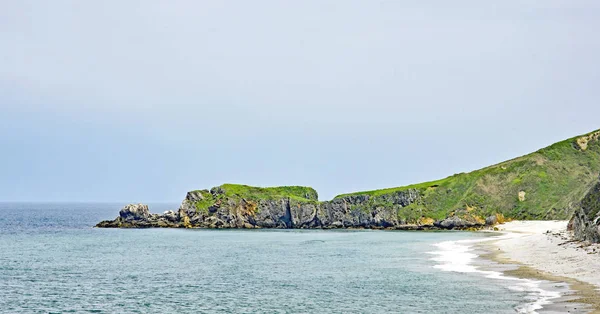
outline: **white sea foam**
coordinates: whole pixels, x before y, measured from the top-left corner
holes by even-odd
[[[472,240],[446,241],[435,244],[438,250],[431,252],[428,253],[436,256],[430,259],[439,263],[433,267],[445,271],[464,273],[477,273],[491,279],[504,280],[514,282],[506,288],[515,291],[524,292],[528,294],[527,299],[532,300],[516,307],[517,313],[535,313],[546,305],[551,304],[553,299],[559,298],[562,295],[557,291],[546,290],[541,287],[542,281],[506,276],[502,272],[485,270],[478,269],[472,262],[479,256],[473,252],[473,245],[479,242],[488,241],[489,239]],[[509,237],[512,235],[508,234],[501,237]],[[494,241],[500,238],[495,236]]]

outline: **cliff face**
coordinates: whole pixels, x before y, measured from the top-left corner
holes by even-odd
[[[425,217],[419,221],[410,223],[398,215],[399,210],[418,201],[421,197],[419,191],[411,189],[378,196],[361,195],[344,197],[325,202],[319,202],[315,193],[303,193],[312,189],[299,187],[261,188],[233,185],[225,185],[209,190],[193,191],[188,193],[177,212],[169,211],[159,215],[149,213],[146,205],[129,205],[122,209],[116,220],[100,222],[97,227],[143,228],[148,227],[215,228],[321,228],[325,229],[340,228],[401,229],[442,228],[446,229],[480,227],[485,225],[485,220],[464,215],[455,215],[439,222]],[[284,195],[278,192],[271,193],[270,189],[281,189],[283,188],[295,188],[299,193]]]
[[[369,197],[350,197],[328,202],[320,202],[316,200],[287,198],[263,199],[253,199],[242,196],[220,196],[227,193],[221,189],[212,189],[211,194],[212,198],[220,200],[209,206],[206,210],[199,208],[197,199],[203,195],[197,192],[188,193],[179,210],[180,215],[187,215],[190,219],[190,223],[194,226],[212,228],[255,228],[332,228],[357,227],[372,228],[397,226],[399,222],[395,208],[412,203],[419,195],[413,191],[406,191],[389,198],[389,206],[370,206]]]
[[[569,229],[573,231],[576,239],[593,242],[600,243],[600,181],[594,185],[580,203],[569,223]]]

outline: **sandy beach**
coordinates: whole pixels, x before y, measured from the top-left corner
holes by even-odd
[[[432,252],[435,261],[440,262],[435,267],[444,271],[467,273],[476,273],[493,280],[501,280],[512,283],[510,289],[516,289],[527,293],[527,301],[514,308],[517,313],[600,313],[600,245],[574,241],[567,229],[567,221],[514,221],[496,226],[496,231],[481,231],[494,234],[494,236],[473,240],[447,241],[437,244],[438,251]]]
[[[600,261],[600,245],[579,242],[573,240],[570,234],[566,229],[568,221],[512,221],[498,226],[498,232],[503,233],[498,239],[488,243],[494,252],[494,259],[506,262],[513,262],[525,266],[507,274],[520,277],[530,277],[555,281],[566,281],[572,289],[576,291],[577,302],[587,303],[593,307],[592,313],[600,313]]]
[[[600,244],[589,244],[573,241],[569,233],[566,229],[567,221],[514,221],[498,226],[499,231],[507,233],[500,240],[492,242],[494,246],[498,247],[501,251],[500,255],[513,261],[542,271],[552,275],[566,277],[594,285],[600,290]]]

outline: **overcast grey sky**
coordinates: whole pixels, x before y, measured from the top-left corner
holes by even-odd
[[[188,190],[206,188],[228,182],[263,186],[286,185],[313,185],[324,200],[340,193],[404,185],[472,170],[533,151],[554,142],[600,128],[600,1],[475,1],[372,1],[261,1],[0,1],[0,201],[179,201]]]

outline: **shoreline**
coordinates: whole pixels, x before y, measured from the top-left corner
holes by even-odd
[[[548,283],[550,289],[560,283],[564,283],[569,286],[567,291],[561,291],[560,297],[552,299],[540,312],[558,313],[562,312],[579,313],[600,313],[600,274],[593,272],[600,268],[600,246],[572,240],[572,236],[567,230],[567,221],[514,221],[497,226],[498,231],[491,232],[500,236],[479,243],[478,247],[485,252],[478,257],[490,260],[501,265],[514,265],[511,269],[507,269],[502,272],[507,276],[537,280]]]
[[[572,242],[566,229],[567,221],[515,221],[497,226],[497,231],[480,231],[490,236],[485,238],[454,241],[446,241],[435,244],[438,250],[429,253],[435,256],[430,259],[438,263],[433,267],[445,271],[477,274],[491,281],[495,281],[510,290],[523,293],[523,302],[515,305],[514,310],[519,313],[600,313],[600,294],[599,285],[593,283],[600,281],[600,274],[595,274],[594,270],[600,261],[600,257],[596,255],[600,248],[595,245],[588,245],[577,242]]]
[[[442,271],[472,274],[480,277],[492,285],[499,285],[512,292],[522,294],[522,299],[513,305],[514,311],[518,313],[589,313],[584,309],[584,305],[574,304],[569,304],[565,307],[558,305],[562,310],[549,311],[550,308],[557,308],[558,301],[568,287],[565,283],[557,288],[551,282],[532,279],[525,276],[516,276],[508,273],[508,271],[517,269],[519,265],[511,264],[502,264],[486,257],[494,251],[487,248],[486,244],[498,238],[490,232],[489,237],[454,241],[443,241],[434,245],[439,250],[428,253],[436,256],[430,259],[439,263],[433,267]]]

